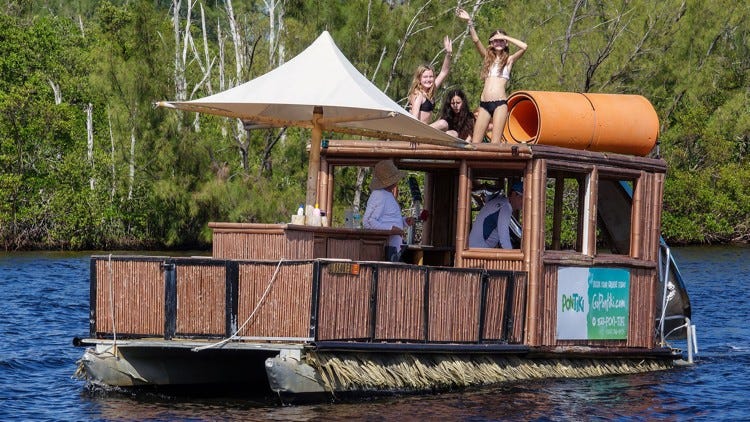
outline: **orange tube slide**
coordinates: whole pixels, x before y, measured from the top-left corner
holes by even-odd
[[[508,100],[509,114],[502,134],[507,143],[534,143],[594,151],[619,153],[645,156],[654,148],[658,137],[659,127],[658,117],[652,105],[645,97],[638,95],[535,91],[534,91],[519,91],[511,95]]]

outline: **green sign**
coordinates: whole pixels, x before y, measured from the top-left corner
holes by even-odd
[[[610,340],[627,339],[629,316],[629,287],[630,275],[629,270],[617,268],[597,268],[561,267],[558,271],[557,326],[557,339]]]
[[[628,330],[629,298],[629,271],[621,269],[603,268],[590,268],[588,295],[590,307],[588,317],[588,339],[626,339]]]

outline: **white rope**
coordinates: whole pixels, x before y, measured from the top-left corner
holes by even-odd
[[[262,296],[251,313],[242,325],[229,337],[216,343],[193,348],[192,351],[196,352],[216,347],[222,346],[232,340],[238,338],[237,334],[242,331],[254,316],[264,302],[275,281],[281,265],[284,261],[283,256],[278,263],[270,281]]]
[[[109,294],[110,316],[112,325],[113,341],[113,347],[114,355],[117,356],[117,346],[116,325],[114,305],[113,277],[111,258],[112,254],[110,253],[108,257],[108,268],[109,290]]]

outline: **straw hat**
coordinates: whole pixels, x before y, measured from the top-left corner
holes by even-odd
[[[373,190],[386,188],[397,183],[405,176],[404,172],[399,170],[395,165],[392,160],[384,160],[377,163],[374,167],[372,178],[370,185],[370,189]]]

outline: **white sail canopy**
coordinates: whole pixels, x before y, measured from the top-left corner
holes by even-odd
[[[329,33],[325,31],[303,52],[279,67],[257,78],[231,89],[197,100],[178,102],[159,102],[159,106],[239,118],[251,125],[255,124],[274,127],[292,126],[313,128],[315,112],[323,114],[318,116],[317,124],[319,129],[382,139],[402,140],[458,147],[469,147],[466,142],[420,122],[366,79],[346,58],[337,47]]]

